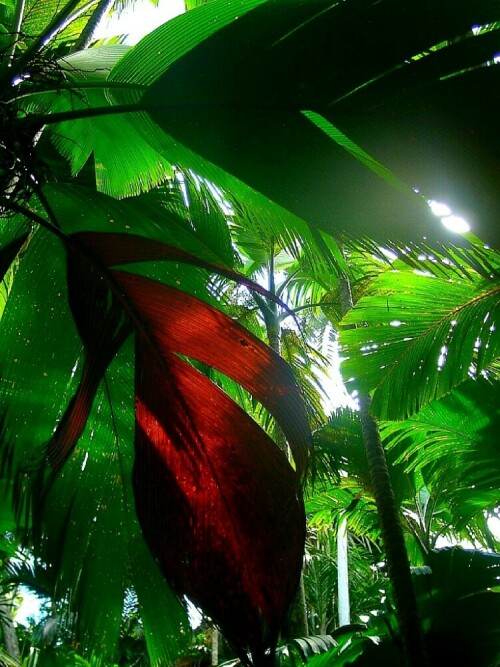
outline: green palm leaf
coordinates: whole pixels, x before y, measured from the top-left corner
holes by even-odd
[[[478,40],[451,49],[453,37],[465,34],[472,25],[498,20],[498,10],[491,1],[473,9],[464,2],[455,8],[452,24],[445,3],[426,3],[427,21],[422,24],[422,12],[409,2],[395,8],[390,2],[357,4],[351,15],[348,7],[327,1],[307,5],[291,0],[286,3],[246,3],[236,22],[230,19],[231,6],[224,2],[212,2],[158,29],[117,65],[110,78],[148,85],[149,90],[142,98],[153,117],[176,140],[302,218],[339,232],[357,230],[378,238],[386,233],[389,219],[391,237],[418,238],[426,227],[431,234],[441,235],[440,227],[422,206],[422,201],[410,190],[421,183],[409,170],[388,169],[352,141],[373,145],[372,109],[362,104],[357,109],[354,102],[367,91],[375,93],[379,105],[400,91],[399,75],[412,81],[415,70],[418,91],[423,81],[436,86],[443,73],[459,74],[465,62],[475,68],[491,47],[495,38],[487,33]],[[336,132],[335,145],[301,114],[308,109]],[[397,19],[403,41],[386,40],[384,27]],[[372,28],[368,35],[357,18],[359,12],[369,14]],[[429,58],[421,54],[447,39],[446,47]],[[391,189],[395,182],[409,184],[404,194]],[[181,41],[178,36],[191,17],[193,22]],[[372,44],[369,68],[365,54],[366,43]],[[463,58],[457,66],[452,55],[459,52]],[[357,193],[362,206],[356,206],[351,193]],[[165,48],[167,39],[175,45],[170,51]],[[287,179],[275,177],[281,168]],[[477,223],[483,233],[488,236],[488,228]],[[138,99],[120,94],[119,100]],[[419,234],[412,233],[412,225],[418,225]],[[496,81],[497,71],[486,72]],[[339,64],[332,74],[331,62]]]
[[[406,422],[382,422],[381,434],[387,447],[398,463],[404,466],[406,471],[419,474],[426,486],[437,501],[436,519],[445,505],[448,509],[447,520],[452,533],[467,539],[477,539],[483,546],[492,547],[494,541],[484,519],[484,512],[493,511],[500,501],[500,475],[497,439],[494,434],[498,428],[498,412],[497,407],[498,383],[481,378],[477,380],[470,379],[449,395],[425,406]]]
[[[380,275],[374,283],[369,295],[363,297],[342,322],[348,327],[341,334],[342,346],[348,357],[342,367],[344,377],[353,379],[361,392],[374,391],[373,408],[382,419],[402,419],[419,410],[421,406],[444,395],[471,376],[477,376],[499,355],[500,343],[496,330],[498,318],[500,287],[497,279],[485,280],[473,275],[469,280],[449,279],[408,271],[389,271]]]

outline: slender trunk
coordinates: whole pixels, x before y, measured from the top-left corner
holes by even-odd
[[[347,521],[345,516],[340,517],[337,533],[337,600],[338,618],[339,626],[350,624],[350,606],[349,583],[348,556],[348,540]],[[344,291],[349,290],[345,294],[341,295],[341,304],[352,304],[352,298],[348,281],[341,281],[340,286]],[[322,346],[322,354],[326,357],[328,354],[328,343],[331,330],[331,325],[324,330]]]
[[[212,628],[211,641],[211,667],[215,667],[218,663],[218,648],[219,632],[217,627],[213,626]]]
[[[369,396],[360,396],[360,414],[363,436],[373,487],[386,553],[389,577],[392,585],[405,657],[409,667],[424,667],[429,664],[411,576],[410,566],[407,554],[403,531],[390,480],[385,453],[381,440],[377,423],[370,413],[371,400]]]
[[[5,57],[5,62],[7,62],[9,67],[11,67],[15,54],[18,43],[20,40],[21,29],[25,11],[26,0],[18,0],[16,5],[14,21],[13,37],[13,41],[6,50]]]
[[[19,662],[20,662],[20,650],[18,641],[12,616],[12,606],[4,598],[0,602],[0,625],[2,630],[4,647],[5,651],[10,657]]]
[[[295,597],[293,601],[284,627],[283,634],[287,639],[291,639],[299,637],[304,637],[309,634],[307,618],[307,612],[304,581],[303,577],[303,573],[301,573],[299,584]]]
[[[404,653],[408,667],[427,667],[429,664],[422,627],[418,611],[403,531],[389,474],[388,466],[377,423],[370,412],[371,400],[370,396],[361,394],[359,398],[361,424],[366,455],[386,553],[388,572],[393,591]],[[344,315],[354,305],[349,278],[345,277],[338,286]]]
[[[107,14],[114,4],[115,0],[100,0],[96,8],[93,12],[91,17],[75,43],[71,51],[75,52],[87,48],[91,42],[95,31],[103,17]]]
[[[338,594],[338,616],[339,626],[350,624],[350,607],[349,584],[348,561],[348,546],[347,523],[346,518],[342,517],[339,524],[337,534],[337,572]]]
[[[294,599],[291,605],[288,616],[284,625],[283,632],[284,636],[288,638],[308,636],[307,609],[305,595],[305,589],[303,577],[303,572],[301,572],[298,588]],[[281,356],[281,328],[277,304],[269,300],[256,299],[264,319],[269,346],[278,354]],[[268,289],[271,294],[276,294],[275,278],[274,273],[274,249],[272,247],[269,264],[269,284]],[[285,436],[277,424],[276,442],[285,451],[290,459]]]

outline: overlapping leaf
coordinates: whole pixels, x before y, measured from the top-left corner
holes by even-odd
[[[111,391],[101,384],[107,368],[133,326],[136,332],[137,427],[136,440],[136,464],[139,469],[159,453],[163,466],[153,465],[147,480],[136,474],[136,504],[144,530],[166,576],[180,594],[188,594],[217,619],[240,651],[249,646],[257,662],[276,643],[279,626],[298,580],[304,537],[304,516],[299,494],[299,479],[304,474],[308,445],[307,421],[293,375],[284,362],[254,336],[216,309],[186,293],[135,274],[106,270],[108,264],[163,258],[207,264],[179,250],[133,235],[81,233],[72,236],[68,253],[68,283],[70,308],[84,347],[81,380],[48,445],[48,462],[57,470],[65,464],[84,431],[88,434],[97,395]],[[191,365],[175,356],[173,352],[193,357],[222,371],[251,391],[280,421],[296,458],[297,473],[293,471],[284,454],[244,412]],[[188,564],[178,557],[179,538],[195,559]],[[150,431],[151,412],[161,425],[161,434]],[[198,497],[193,491],[194,482],[206,488],[208,495]],[[45,504],[49,508],[58,489],[57,482]],[[280,487],[277,496],[270,492],[271,478]],[[182,480],[189,469],[193,479],[188,483]],[[149,493],[158,484],[162,494]],[[217,582],[217,596],[208,582]],[[91,434],[87,457],[93,448]],[[174,449],[162,449],[168,441]],[[111,495],[105,504],[117,501]]]
[[[110,271],[109,265],[132,262],[143,274],[168,276],[172,286],[182,274],[178,263],[189,263],[236,278],[236,273],[203,259],[214,254],[175,224],[167,216],[164,227],[131,203],[118,203],[79,187],[55,186],[45,188],[46,201],[62,229],[75,232],[68,240],[68,299],[72,316],[59,307],[51,312],[66,320],[48,349],[53,349],[51,379],[57,389],[54,394],[32,387],[37,406],[29,420],[34,428],[28,441],[19,427],[32,394],[15,392],[17,379],[23,384],[23,372],[13,365],[4,377],[11,413],[10,426],[23,444],[15,449],[18,460],[27,461],[30,443],[48,442],[48,458],[54,469],[64,469],[38,500],[42,533],[51,535],[50,543],[42,541],[44,559],[62,567],[57,589],[81,591],[81,627],[91,645],[103,613],[110,624],[97,651],[110,652],[116,633],[118,601],[128,581],[128,560],[108,579],[110,608],[95,606],[91,597],[110,560],[93,551],[110,536],[108,520],[123,526],[123,546],[130,550],[133,563],[139,543],[133,532],[137,530],[129,496],[117,493],[117,483],[130,473],[131,456],[130,407],[130,345],[122,345],[132,325],[141,341],[137,376],[162,369],[169,392],[179,401],[179,412],[162,404],[162,424],[175,441],[191,444],[200,455],[199,443],[211,437],[219,444],[217,465],[204,453],[215,501],[223,504],[217,514],[200,513],[202,549],[206,534],[215,534],[222,511],[226,511],[232,533],[232,547],[227,547],[227,586],[241,591],[231,604],[241,607],[244,623],[231,606],[211,608],[213,591],[204,589],[211,576],[201,576],[196,587],[190,573],[181,574],[164,558],[164,570],[179,592],[188,592],[212,612],[240,648],[250,646],[257,661],[276,641],[278,625],[292,595],[300,568],[304,523],[298,483],[304,471],[308,445],[307,421],[295,381],[288,367],[255,337],[211,306],[169,285],[151,281],[138,274]],[[282,452],[240,409],[188,363],[174,356],[174,352],[196,358],[228,374],[248,389],[281,421],[297,459],[295,473]],[[25,312],[18,309],[35,301],[28,262],[16,285],[21,298],[6,315],[3,340],[14,342]],[[249,477],[246,500],[241,479],[234,490],[234,474],[223,483],[214,469],[219,465],[225,474],[232,464],[248,471],[256,464],[257,478]],[[55,295],[65,295],[63,263],[50,244]],[[171,237],[180,242],[184,233],[187,246],[197,250],[199,258],[154,239]],[[179,515],[169,515],[171,532],[189,537],[179,504]],[[32,355],[22,355],[25,374],[42,363],[39,344]],[[275,526],[268,541],[257,531],[265,513]],[[269,494],[270,472],[280,482],[279,503]],[[32,333],[52,323],[40,316],[29,322]],[[191,383],[185,398],[174,392],[185,377]],[[250,449],[241,446],[232,458],[225,453],[243,437]],[[32,242],[30,261],[41,271],[36,242]],[[276,552],[276,569],[264,562],[264,554]],[[165,259],[172,260],[173,273],[158,270]],[[147,384],[141,390],[146,406],[152,401]],[[117,233],[106,235],[100,231],[116,224]],[[246,534],[247,528],[255,543],[253,555]],[[73,216],[77,208],[85,209],[85,218]],[[118,389],[120,372],[129,379]],[[59,540],[65,545],[62,554],[54,549]],[[34,236],[46,245],[46,232]],[[214,530],[206,528],[208,519],[216,523]],[[247,573],[241,584],[242,562]],[[206,560],[206,568],[221,566]],[[202,405],[192,404],[199,393]],[[65,510],[64,498],[73,498]],[[79,558],[69,557],[76,547]],[[175,526],[182,516],[183,529]],[[136,236],[134,230],[150,236]],[[224,435],[224,414],[228,432]],[[100,232],[80,232],[90,228]],[[55,422],[58,428],[49,436]]]
[[[92,9],[85,0],[72,0],[61,3],[60,0],[46,0],[42,2],[38,0],[28,0],[25,5],[21,25],[22,31],[30,41],[47,31],[47,36],[52,36],[52,32],[49,28],[55,29],[59,27],[54,18],[60,17],[60,24],[68,24],[57,34],[57,41],[65,40],[72,41],[80,34],[92,14]]]
[[[129,345],[115,358],[98,390],[84,431],[73,454],[44,496],[37,495],[40,541],[35,552],[52,574],[52,592],[56,600],[64,600],[71,590],[71,610],[78,610],[76,640],[81,642],[82,648],[105,659],[113,660],[120,622],[123,597],[126,587],[137,584],[137,591],[145,609],[145,630],[157,666],[173,661],[183,649],[189,636],[188,623],[177,601],[165,585],[154,561],[144,544],[134,510],[131,477],[133,458],[133,402],[132,349]],[[2,348],[0,391],[8,440],[13,446],[13,465],[25,467],[39,451],[41,443],[48,442],[77,388],[83,363],[81,342],[67,304],[66,257],[59,243],[44,231],[38,231],[30,241],[16,274],[1,324]],[[141,576],[156,583],[154,597],[141,586]],[[22,476],[20,490],[26,500],[28,478]],[[161,618],[164,625],[163,633],[152,637]],[[112,537],[117,540],[113,549],[101,549]],[[122,558],[116,559],[116,549],[122,550]]]

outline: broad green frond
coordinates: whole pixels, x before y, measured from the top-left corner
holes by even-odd
[[[428,402],[444,395],[472,376],[477,377],[500,353],[500,339],[497,332],[500,302],[500,284],[498,279],[485,280],[473,275],[468,279],[441,278],[420,272],[398,271],[393,270],[380,274],[369,292],[342,321],[346,328],[341,333],[341,344],[347,357],[342,366],[343,377],[354,382],[360,391],[374,391],[373,408],[382,419],[403,419],[417,411]]]
[[[498,383],[480,378],[476,380],[470,379],[449,395],[428,404],[408,420],[403,422],[381,422],[381,434],[387,447],[398,464],[404,466],[407,472],[419,474],[434,497],[447,506],[451,513],[449,517],[450,529],[479,540],[482,545],[492,548],[492,540],[484,519],[484,512],[493,510],[500,502],[500,474],[498,440],[495,435],[498,429]]]

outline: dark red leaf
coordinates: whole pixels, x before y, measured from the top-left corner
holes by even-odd
[[[22,472],[28,474],[29,481],[27,488],[32,485],[40,495],[39,486],[45,475],[47,462],[50,466],[51,474],[44,482],[42,496],[47,492],[53,480],[73,451],[86,426],[98,388],[110,363],[132,330],[131,324],[125,315],[123,304],[117,300],[103,274],[96,266],[80,253],[68,247],[67,252],[67,277],[69,305],[85,351],[78,385],[51,437],[35,454],[32,461],[22,468]],[[33,503],[32,510],[34,514],[38,513],[43,499],[35,494],[31,498],[27,489],[25,501]]]
[[[99,384],[112,358],[132,329],[136,331],[136,428],[134,482],[137,512],[147,542],[175,590],[201,606],[221,627],[244,661],[249,649],[255,664],[267,663],[273,655],[281,623],[295,591],[301,569],[305,532],[305,519],[299,480],[305,469],[309,447],[308,424],[293,375],[281,358],[230,318],[195,297],[137,275],[108,269],[95,257],[68,250],[68,280],[70,305],[86,354],[80,384],[49,445],[49,457],[56,471],[64,463],[84,429]],[[298,471],[293,470],[282,451],[243,410],[214,384],[176,354],[189,356],[211,365],[243,385],[274,413],[290,440]]]
[[[79,253],[68,248],[67,271],[69,305],[86,353],[82,369],[79,385],[53,435],[45,447],[47,459],[53,469],[59,471],[73,450],[86,425],[99,385],[107,368],[131,330],[130,322],[124,316],[123,305],[116,299],[105,280],[101,271]]]
[[[298,491],[297,479],[284,454],[248,415],[204,376],[184,361],[165,351],[163,365],[151,353],[149,340],[138,336],[136,348],[136,450],[134,481],[137,511],[144,535],[174,589],[190,598],[220,625],[225,635],[240,651],[249,648],[255,665],[266,663],[273,652],[282,620],[291,600],[300,576],[305,530],[304,510]]]
[[[177,289],[126,272],[112,271],[112,275],[123,290],[127,300],[133,307],[142,327],[152,336],[161,354],[175,352],[198,360],[218,370],[236,381],[251,393],[277,418],[288,440],[299,476],[304,475],[310,443],[310,432],[303,402],[292,371],[279,355],[235,321],[206,303]]]

